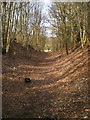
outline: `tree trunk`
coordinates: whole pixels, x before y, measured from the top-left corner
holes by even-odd
[[[11,22],[14,22],[10,20],[12,20],[12,9],[13,3],[11,1],[10,5],[9,10],[8,23],[6,35],[7,37],[7,53],[10,49],[11,52],[11,46],[10,48],[11,42],[11,38],[12,30],[12,26]]]
[[[74,35],[73,24],[71,22],[71,49],[73,53],[74,45]]]
[[[68,56],[68,45],[66,41],[65,45],[66,49],[66,53]]]
[[[2,38],[3,44],[2,53],[5,54],[6,52],[7,41],[6,36],[6,28],[5,30],[6,22],[6,4],[8,3],[4,2],[3,3],[3,10],[2,23]]]
[[[88,3],[88,41],[90,47],[90,0]]]

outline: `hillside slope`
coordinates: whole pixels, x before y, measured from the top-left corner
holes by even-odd
[[[51,117],[58,118],[56,117],[65,118],[87,118],[89,117],[89,113],[90,111],[88,103],[89,99],[88,97],[89,85],[89,73],[90,49],[79,49],[74,52],[69,54],[68,56],[64,55],[60,55],[57,53],[51,53],[53,52],[46,53],[42,52],[42,53],[37,52],[33,50],[25,51],[27,50],[16,43],[14,45],[14,54],[11,56],[7,55],[3,55],[3,117],[6,118],[38,118]],[[28,84],[24,82],[24,77],[28,77],[31,78],[31,84]]]

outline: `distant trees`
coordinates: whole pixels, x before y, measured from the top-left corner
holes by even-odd
[[[42,26],[42,25],[44,21],[44,17],[42,13],[42,5],[41,3],[37,3],[33,2],[32,3],[28,2],[21,2],[19,3],[13,2],[7,3],[9,2],[3,2],[1,3],[2,15],[2,42],[3,44],[2,49],[2,53],[5,53],[9,51],[11,47],[11,42],[16,39],[16,41],[21,43],[23,46],[27,46],[30,45],[37,50],[43,50],[45,43],[46,35],[44,30],[44,26]]]
[[[90,21],[89,18],[89,14],[90,14],[89,10],[88,3],[79,3],[81,2],[77,3],[66,3],[54,2],[49,9],[49,13],[50,17],[49,21],[54,28],[55,30],[55,34],[57,37],[58,38],[57,41],[59,44],[57,44],[57,46],[58,50],[59,50],[64,47],[66,48],[66,52],[68,55],[68,49],[71,48],[73,52],[73,50],[79,45],[77,44],[80,44],[82,48],[83,48],[86,43],[88,42],[88,46],[90,44],[89,37],[87,35],[87,27],[89,32],[89,28],[88,21]]]
[[[45,38],[46,38],[43,24],[44,22],[44,17],[42,13],[42,9],[40,8],[42,8],[42,4],[38,3],[35,3],[34,7],[33,8],[31,19],[32,23],[31,26],[32,30],[31,33],[32,31],[31,37],[32,41],[31,39],[31,45],[34,46],[35,49],[39,51],[43,50],[45,45]]]
[[[2,29],[1,33],[2,37],[1,36],[2,44],[2,53],[6,53],[7,52],[11,49],[12,51],[11,44],[13,40],[15,40],[20,43],[24,46],[26,47],[29,45],[31,46],[38,51],[43,51],[45,46],[47,37],[46,35],[45,20],[47,16],[45,16],[45,14],[42,9],[43,7],[43,3],[35,2],[10,2],[2,2],[1,5],[2,16],[1,17],[2,24]],[[71,49],[73,52],[76,47],[81,46],[82,48],[86,45],[89,46],[90,44],[90,3],[88,2],[76,2],[78,3],[71,2],[67,3],[61,2],[53,2],[49,8],[49,14],[48,18],[49,23],[53,26],[51,28],[53,36],[57,38],[52,41],[53,46],[52,44],[52,50],[56,50],[61,51],[63,47],[64,48],[66,49],[66,54],[68,54],[68,50]]]

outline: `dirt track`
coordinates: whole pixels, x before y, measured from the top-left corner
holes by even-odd
[[[89,81],[88,72],[88,63],[89,59],[88,52],[85,48],[84,50],[80,49],[72,53],[67,56],[65,55],[61,55],[61,56],[56,53],[38,53],[32,54],[30,58],[26,56],[16,55],[12,57],[4,56],[3,57],[3,117],[6,118],[38,118],[50,117],[58,118],[56,117],[65,118],[80,118],[89,117],[89,112],[90,112],[88,104],[88,79]],[[24,82],[24,77],[28,77],[32,79],[31,84],[28,83],[28,84]]]

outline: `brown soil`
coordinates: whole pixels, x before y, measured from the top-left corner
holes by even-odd
[[[90,50],[85,48],[86,49],[79,49],[72,53],[71,53],[67,56],[64,54],[59,55],[58,53],[51,53],[53,52],[45,53],[43,52],[41,53],[31,50],[27,53],[26,49],[22,47],[16,43],[14,43],[14,51],[12,55],[6,54],[8,55],[3,55],[3,83],[3,118],[47,118],[45,117],[54,118],[89,118],[89,113],[90,111],[88,102],[89,100],[88,95],[89,87],[89,64],[90,56],[89,58],[90,52]],[[31,84],[29,83],[25,83],[24,80],[25,77],[29,77],[31,80]]]

